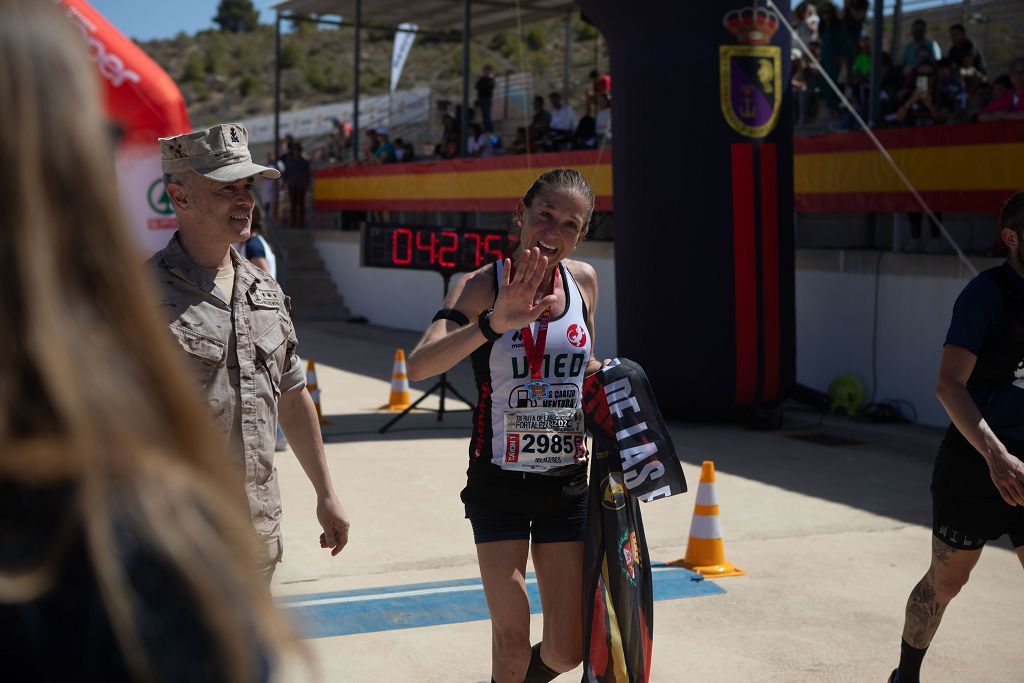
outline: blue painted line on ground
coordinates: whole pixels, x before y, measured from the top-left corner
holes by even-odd
[[[291,616],[303,638],[320,638],[488,619],[489,615],[480,578],[455,580],[283,597],[277,601]],[[724,593],[724,589],[696,573],[683,569],[656,564],[652,566],[655,601],[712,595]],[[532,613],[539,613],[541,609],[535,574],[527,574],[527,589]]]

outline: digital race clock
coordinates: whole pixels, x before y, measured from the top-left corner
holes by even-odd
[[[447,273],[471,271],[502,257],[506,251],[506,235],[501,231],[394,224],[371,224],[364,225],[361,243],[362,265],[366,267],[396,268],[429,270]]]

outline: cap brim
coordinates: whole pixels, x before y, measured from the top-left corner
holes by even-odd
[[[271,179],[279,178],[282,174],[277,169],[256,164],[250,161],[227,165],[219,168],[198,170],[196,172],[205,177],[218,182],[232,182],[258,175]]]

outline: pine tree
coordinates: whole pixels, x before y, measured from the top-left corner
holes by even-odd
[[[220,30],[237,33],[254,31],[258,24],[258,13],[253,4],[252,0],[222,0],[219,4],[217,14],[214,18],[214,22],[220,26]]]

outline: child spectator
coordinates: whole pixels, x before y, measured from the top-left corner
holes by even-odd
[[[527,134],[527,129],[524,127],[518,127],[516,130],[516,134],[511,147],[511,152],[514,154],[522,154],[530,152],[530,147]]]
[[[994,88],[995,99],[982,109],[978,117],[978,121],[1012,120],[1019,120],[1024,119],[1024,58],[1017,58],[1010,65],[1010,87],[1003,90],[999,95]],[[996,85],[1001,85],[1005,88],[1004,76],[996,80]]]
[[[440,158],[445,159],[452,159],[459,155],[459,134],[454,117],[446,113],[442,119],[442,132],[441,141],[435,147],[435,155]]]

